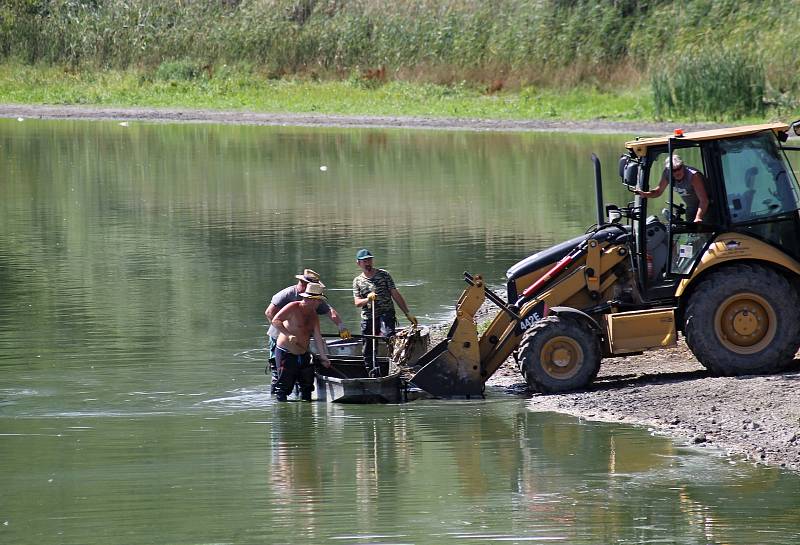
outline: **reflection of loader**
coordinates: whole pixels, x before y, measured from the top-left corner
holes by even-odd
[[[456,317],[446,339],[422,357],[412,383],[435,396],[481,395],[485,381],[513,354],[530,387],[541,392],[558,392],[586,387],[598,373],[601,359],[674,345],[680,330],[697,359],[714,374],[729,375],[773,372],[785,368],[800,346],[800,188],[784,151],[800,149],[787,146],[789,125],[770,124],[639,139],[626,143],[627,152],[620,160],[620,175],[625,186],[647,190],[653,173],[658,180],[665,157],[690,147],[700,157],[712,206],[704,224],[686,224],[674,199],[674,180],[670,177],[669,215],[666,225],[647,212],[647,201],[638,196],[623,209],[611,204],[603,210],[599,161],[594,157],[599,222],[588,233],[528,257],[507,271],[507,302],[487,288],[480,276],[464,275],[468,285],[456,305]],[[474,315],[486,298],[501,310],[479,337]],[[800,120],[791,126],[800,136]]]

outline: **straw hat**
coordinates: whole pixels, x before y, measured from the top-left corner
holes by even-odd
[[[324,300],[325,298],[323,293],[324,287],[321,283],[312,282],[307,285],[305,291],[299,294],[300,296],[308,299],[317,299]]]
[[[303,273],[299,275],[295,275],[296,279],[309,283],[319,283],[324,289],[325,285],[321,282],[319,274],[315,271],[310,269],[304,269]]]

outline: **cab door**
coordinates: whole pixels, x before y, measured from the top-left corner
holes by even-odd
[[[659,197],[648,199],[648,214],[654,214],[666,227],[665,242],[661,248],[647,248],[654,256],[654,262],[663,264],[657,273],[650,278],[652,287],[672,285],[679,278],[690,274],[705,249],[712,239],[720,224],[718,170],[713,160],[713,154],[709,148],[709,143],[703,143],[681,140],[668,147],[650,150],[649,157],[648,188],[656,188],[666,179],[665,191]],[[687,205],[667,166],[670,153],[679,155],[685,165],[698,172],[710,204],[701,224],[694,224],[687,216]],[[659,253],[665,257],[659,258]]]
[[[705,142],[686,147],[687,142],[681,142],[681,147],[673,147],[672,153],[680,155],[685,166],[697,171],[702,189],[708,198],[708,204],[702,223],[695,223],[691,210],[670,222],[668,227],[670,243],[667,275],[674,278],[690,275],[694,267],[718,231],[724,215],[720,213],[720,204],[721,184],[719,184],[718,166],[714,158],[715,154],[713,142]],[[669,197],[672,209],[685,204],[685,190],[680,190],[687,184],[681,184],[671,175]],[[665,162],[669,155],[668,151],[664,156]],[[666,168],[664,174],[669,175]],[[683,176],[689,176],[687,171]]]

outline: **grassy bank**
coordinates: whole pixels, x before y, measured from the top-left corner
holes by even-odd
[[[67,104],[251,110],[250,111],[355,115],[483,118],[491,119],[636,120],[650,118],[654,109],[648,92],[629,91],[620,93],[603,92],[587,87],[578,87],[565,92],[530,87],[514,92],[503,92],[490,95],[465,85],[449,86],[423,83],[389,82],[379,86],[367,84],[358,79],[319,82],[297,79],[276,80],[238,70],[221,71],[210,78],[204,74],[193,77],[168,76],[156,77],[141,71],[87,70],[72,72],[62,68],[5,64],[0,66],[0,103]]]
[[[312,105],[303,98],[291,97],[289,111],[308,111],[314,107],[335,113],[361,113],[362,100],[393,101],[404,109],[385,113],[401,114],[554,117],[572,109],[580,119],[591,115],[629,116],[632,109],[650,118],[735,119],[770,116],[770,111],[793,112],[800,107],[800,50],[794,44],[800,5],[796,0],[745,2],[731,0],[280,0],[10,0],[0,5],[0,60],[12,65],[67,67],[80,75],[77,82],[58,76],[49,88],[61,86],[64,96],[51,100],[128,103],[127,97],[147,98],[147,104],[215,106],[222,86],[229,85],[231,107],[270,108],[256,88],[270,87],[270,98],[302,81],[331,83],[313,87]],[[649,98],[636,100],[634,105],[610,107],[620,96],[639,97],[646,88]],[[114,89],[92,91],[92,80],[104,79]],[[585,113],[587,99],[597,103],[600,114]],[[168,102],[181,90],[192,103]],[[354,86],[352,104],[340,94]],[[418,100],[429,103],[434,112],[413,104]],[[140,79],[142,91],[125,82]]]

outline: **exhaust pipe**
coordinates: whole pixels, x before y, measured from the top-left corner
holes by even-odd
[[[595,188],[596,194],[596,211],[597,225],[598,227],[606,223],[603,199],[603,194],[601,172],[601,166],[599,158],[593,153],[592,153],[591,157],[594,167]]]

